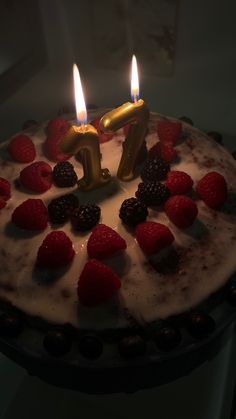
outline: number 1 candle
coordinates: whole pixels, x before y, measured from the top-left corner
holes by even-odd
[[[139,98],[139,85],[137,65],[135,56],[133,56],[132,61],[131,90],[131,95],[133,102],[128,102],[109,112],[101,118],[100,125],[101,130],[108,134],[116,131],[125,125],[130,123],[130,125],[127,137],[123,145],[123,151],[117,173],[118,178],[123,181],[131,181],[134,177],[134,171],[139,154],[146,135],[149,117],[149,111],[143,100]]]
[[[60,145],[62,151],[67,154],[76,154],[80,152],[82,165],[83,165],[84,176],[78,182],[78,187],[82,190],[90,190],[106,184],[110,179],[110,174],[108,169],[101,169],[101,163],[100,150],[98,133],[94,126],[87,124],[87,114],[81,82],[79,72],[77,67],[74,63],[73,69],[75,94],[76,112],[78,123],[81,125],[73,125],[67,132]]]

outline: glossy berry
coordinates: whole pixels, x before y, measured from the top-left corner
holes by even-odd
[[[70,123],[64,119],[59,117],[57,118],[55,118],[49,121],[46,130],[48,135],[61,134],[65,134],[68,130],[70,127]]]
[[[92,229],[99,221],[101,213],[101,208],[96,205],[92,204],[88,204],[86,205],[82,205],[78,208],[77,208],[72,212],[70,217],[72,225],[74,230],[79,231],[86,231]]]
[[[11,196],[11,186],[9,182],[4,178],[0,177],[0,199],[7,201]]]
[[[182,132],[182,123],[177,121],[175,122],[171,121],[167,119],[162,119],[162,120],[158,122],[157,129],[158,136],[160,141],[166,143],[170,143],[174,146],[176,142],[180,137]]]
[[[47,127],[47,137],[44,145],[46,154],[49,159],[56,162],[63,161],[67,160],[70,156],[66,154],[63,153],[60,148],[60,144],[67,131],[69,130],[70,126],[69,122],[61,118],[54,118],[56,119],[50,121]]]
[[[144,182],[152,181],[156,181],[165,179],[169,170],[170,170],[169,164],[166,163],[166,162],[159,158],[155,156],[151,157],[149,157],[145,162],[143,168],[141,172],[141,177]]]
[[[54,199],[49,203],[48,208],[49,219],[52,224],[62,224],[68,221],[73,210],[79,206],[79,202],[77,197],[73,194],[67,194]]]
[[[43,344],[46,350],[50,355],[55,356],[62,356],[69,352],[71,347],[71,340],[67,334],[61,331],[57,330],[50,330],[52,331],[48,331],[44,338]]]
[[[17,207],[15,209],[12,214],[12,222],[18,227],[23,229],[37,231],[43,230],[47,227],[48,221],[48,212],[46,207],[41,199],[27,199]]]
[[[171,245],[174,240],[174,236],[167,226],[162,224],[150,221],[142,223],[137,226],[135,231],[135,235],[138,243],[143,252],[149,255],[157,253],[163,249]]]
[[[135,198],[129,198],[125,200],[124,200],[119,211],[119,216],[124,223],[130,226],[135,226],[141,222],[145,221],[148,215],[147,205]]]
[[[175,326],[171,325],[163,325],[157,332],[155,336],[155,341],[158,348],[163,351],[169,351],[173,349],[180,344],[181,340],[181,334],[179,330]]]
[[[118,252],[124,250],[127,246],[125,240],[114,230],[108,226],[103,224],[99,224],[95,226],[89,238],[87,245],[87,249],[89,257],[99,259],[108,258],[114,255]]]
[[[196,189],[197,195],[202,199],[205,204],[211,208],[216,209],[222,206],[226,200],[228,191],[227,190],[227,185],[224,177],[218,172],[213,171],[206,174],[198,183]]]
[[[43,161],[37,161],[24,168],[20,173],[20,179],[22,186],[31,191],[38,193],[42,193],[46,191],[51,188],[52,182],[52,171],[51,166],[47,163]]]
[[[195,202],[189,198],[183,195],[176,195],[170,197],[166,202],[164,207],[166,213],[168,217],[177,227],[182,228],[187,228],[191,226],[196,218],[198,214],[198,210],[197,206]]]
[[[0,335],[2,336],[11,337],[15,337],[19,335],[23,328],[23,324],[22,321],[18,315],[12,314],[2,313],[0,316]]]
[[[36,152],[35,147],[31,139],[26,135],[20,134],[13,138],[10,142],[8,146],[8,150],[13,160],[17,162],[23,163],[27,163],[31,162],[35,159],[36,155]]]
[[[145,182],[139,183],[138,188],[138,189],[135,194],[138,200],[145,203],[147,206],[160,205],[164,203],[168,198],[170,195],[169,189],[164,185],[161,183],[157,181],[151,181],[149,182]]]
[[[149,151],[149,155],[151,156],[155,156],[163,160],[167,163],[169,164],[175,160],[177,156],[177,152],[173,146],[172,143],[165,143],[159,142],[153,146]]]
[[[77,181],[78,178],[73,166],[70,162],[64,161],[56,164],[53,169],[53,180],[55,184],[59,187],[71,187],[75,185],[76,185]]]
[[[59,268],[67,265],[71,263],[73,259],[75,254],[72,242],[68,236],[62,231],[53,231],[46,236],[38,250],[37,257],[37,262],[38,266],[48,268]]]
[[[102,353],[103,349],[103,344],[101,340],[95,336],[93,335],[85,335],[79,339],[79,345],[78,343],[79,352],[86,358],[92,359],[96,359],[100,357]]]
[[[145,354],[146,350],[146,343],[144,339],[139,335],[128,335],[130,336],[126,336],[120,340],[119,345],[119,351],[122,356],[126,358],[133,358],[138,356],[142,356]]]
[[[95,259],[90,259],[85,265],[81,273],[78,284],[78,295],[80,303],[87,306],[95,306],[107,301],[114,295],[115,295],[121,286],[120,278],[108,267],[101,262]]]
[[[186,173],[181,171],[170,171],[167,175],[167,179],[165,183],[165,184],[170,191],[172,196],[173,195],[180,195],[189,193],[192,190],[193,182],[192,178]]]
[[[110,141],[113,138],[114,134],[108,134],[101,131],[99,124],[100,120],[102,116],[101,114],[101,116],[92,121],[91,124],[92,125],[97,129],[99,138],[99,142],[100,144],[106,142]]]
[[[214,331],[215,327],[215,323],[212,317],[211,318],[208,314],[201,312],[193,312],[188,316],[187,321],[187,328],[190,334],[194,337],[198,339],[200,339],[206,337]]]

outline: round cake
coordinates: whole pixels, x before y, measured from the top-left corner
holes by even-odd
[[[32,161],[25,163],[14,161],[14,148],[9,145],[12,140],[1,145],[0,157],[1,177],[11,184],[11,196],[1,210],[0,291],[0,300],[19,310],[32,319],[40,320],[51,325],[69,325],[76,329],[101,331],[131,328],[137,325],[144,327],[154,322],[181,314],[199,305],[226,284],[236,268],[235,248],[236,230],[235,198],[236,188],[236,164],[231,155],[218,143],[188,123],[151,113],[146,142],[135,179],[129,182],[121,182],[116,176],[125,138],[125,129],[108,136],[100,133],[100,146],[102,167],[108,168],[112,177],[110,182],[102,187],[91,191],[80,191],[77,186],[58,186],[55,182],[43,193],[30,190],[22,172]],[[96,258],[89,258],[87,246],[93,230],[82,231],[74,229],[70,221],[58,224],[47,221],[42,230],[36,231],[19,227],[13,215],[18,207],[28,199],[42,200],[47,209],[53,199],[72,193],[78,198],[79,205],[97,205],[101,211],[99,223],[111,228],[123,239],[123,249],[116,253],[103,256],[99,262],[109,268],[120,281],[120,286],[111,296],[96,304],[85,302],[77,290],[86,264],[92,261],[96,265]],[[39,266],[39,249],[48,234],[54,231],[63,231],[71,241],[74,252],[67,266]],[[47,123],[26,129],[23,134],[28,136],[35,146],[36,152],[33,162],[42,161],[50,165],[54,173],[57,162],[50,160],[49,136],[58,145],[60,135]],[[201,194],[200,182],[209,172],[217,185],[217,174],[226,181],[227,199],[222,200],[221,205],[211,205]],[[142,201],[143,195],[148,214],[140,223],[128,224],[121,216],[121,206],[125,200],[137,197]],[[186,218],[187,224],[173,220],[170,200],[175,196],[179,199],[184,196],[194,204],[191,223],[187,209]],[[159,224],[166,226],[172,239],[154,249],[147,247],[153,240],[152,233]],[[147,202],[147,196],[151,194],[149,187],[156,187],[157,182],[167,187],[168,193],[156,206]],[[160,138],[163,120],[176,129],[181,123],[181,131],[176,140]],[[182,193],[182,185],[170,191],[175,182],[176,172],[183,172],[190,177],[190,186]],[[79,179],[84,175],[79,156],[72,156],[69,161],[73,166]],[[137,232],[140,226],[149,223],[150,242],[145,244],[142,234],[140,239]],[[163,175],[156,177],[154,164],[158,159],[165,162]],[[99,117],[105,112],[100,110],[89,114],[90,121]],[[170,172],[175,172],[171,180]]]

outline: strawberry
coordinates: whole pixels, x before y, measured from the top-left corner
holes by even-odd
[[[0,177],[0,199],[7,201],[11,196],[11,186],[9,182],[4,178]]]
[[[149,155],[158,157],[165,161],[166,163],[170,163],[177,157],[177,153],[173,146],[173,144],[168,142],[157,142],[149,151]]]
[[[183,195],[176,195],[169,198],[166,202],[164,207],[166,213],[168,217],[177,227],[182,228],[186,228],[190,227],[193,223],[198,214],[198,210],[197,206],[195,202],[189,198]]]
[[[46,236],[38,250],[37,257],[37,262],[38,266],[42,267],[53,268],[59,268],[67,265],[71,263],[74,257],[75,253],[73,247],[72,241],[70,239],[63,231],[57,230],[58,231],[53,231]]]
[[[108,300],[118,291],[121,286],[121,282],[118,276],[108,267],[101,262],[95,259],[90,259],[85,265],[79,279],[77,293],[78,291],[78,296],[81,303],[88,306],[95,306],[104,302]]]
[[[162,119],[162,120],[158,122],[157,129],[158,136],[160,141],[164,143],[170,143],[174,146],[176,142],[180,136],[182,132],[182,123],[180,122],[173,122],[167,119]]]
[[[135,234],[137,241],[143,252],[149,255],[155,254],[171,244],[174,240],[174,236],[168,227],[162,224],[150,221],[148,221],[138,225],[135,230]]]
[[[103,224],[98,224],[92,231],[92,233],[89,238],[87,245],[87,249],[89,257],[99,259],[108,258],[120,251],[126,249],[127,246],[125,240],[115,231],[111,228]]]
[[[192,190],[193,182],[192,178],[186,173],[181,171],[170,171],[167,175],[167,179],[165,183],[172,195],[177,195],[186,194],[188,193]]]
[[[198,196],[203,200],[205,204],[211,208],[217,209],[222,206],[222,204],[226,201],[227,197],[227,184],[223,176],[217,172],[212,171],[205,175],[198,183],[196,189]]]
[[[107,134],[102,132],[99,125],[100,120],[102,116],[101,114],[101,116],[92,121],[91,124],[92,125],[97,129],[99,138],[99,142],[100,144],[106,142],[110,141],[113,138],[113,134]]]
[[[48,221],[48,212],[46,207],[41,199],[28,199],[20,204],[13,212],[12,217],[12,221],[17,227],[28,230],[43,230],[47,227]]]
[[[45,192],[51,187],[52,183],[52,169],[50,165],[45,162],[41,161],[36,162],[31,164],[23,169],[20,173],[20,180],[22,185],[27,189],[34,192],[41,193]]]
[[[8,146],[8,150],[13,160],[17,162],[23,163],[27,163],[31,162],[35,159],[36,155],[36,152],[35,147],[31,139],[26,135],[20,134],[13,138],[10,142]]]
[[[47,134],[48,134],[44,145],[45,147],[45,151],[49,159],[56,162],[68,160],[71,157],[68,155],[63,153],[60,149],[60,143],[62,139],[65,135],[68,130],[69,130],[70,126],[69,122],[61,118],[57,118],[50,121],[47,127]]]

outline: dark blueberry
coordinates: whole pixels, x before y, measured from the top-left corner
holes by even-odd
[[[92,204],[88,204],[86,205],[82,205],[78,208],[73,211],[70,218],[71,218],[71,222],[73,227],[76,231],[86,231],[92,229],[99,221],[101,213],[101,209],[96,205]]]
[[[227,299],[231,305],[236,306],[236,285],[234,284],[230,284],[229,289],[227,291],[226,297]]]
[[[119,216],[124,223],[130,226],[135,226],[140,223],[145,221],[148,215],[148,210],[146,204],[142,203],[142,202],[135,198],[131,198],[124,200],[122,204],[119,212]]]
[[[20,318],[13,314],[6,314],[4,313],[0,315],[0,335],[2,336],[11,337],[17,337],[22,330],[23,326],[22,321]]]
[[[168,351],[173,349],[177,346],[178,346],[181,341],[181,334],[179,330],[175,326],[169,325],[163,325],[157,332],[155,336],[155,341],[158,348],[164,351]]]
[[[23,130],[27,130],[35,127],[39,125],[38,124],[37,121],[33,120],[27,120],[23,123],[22,128]]]
[[[82,355],[87,358],[94,359],[99,358],[102,353],[103,349],[103,345],[100,339],[99,340],[96,336],[90,335],[89,335],[82,337],[79,341],[79,350]]]
[[[215,327],[215,323],[213,319],[209,315],[202,312],[193,312],[188,316],[187,321],[187,329],[192,336],[198,339],[200,339],[206,337],[214,331]]]
[[[62,224],[66,222],[69,218],[72,211],[79,206],[79,202],[77,197],[73,194],[68,194],[54,199],[49,203],[48,208],[48,213],[50,222],[54,224]]]
[[[236,161],[236,151],[233,151],[232,154],[233,157]]]
[[[44,338],[44,339],[43,343],[46,350],[50,355],[57,356],[62,356],[69,352],[71,347],[71,341],[68,335],[61,331],[55,330],[50,330],[52,331],[48,331]]]
[[[130,335],[132,336],[127,336],[121,339],[119,343],[119,351],[122,356],[128,358],[130,358],[144,355],[146,351],[146,343],[144,339],[139,335]]]
[[[222,135],[220,133],[213,131],[209,132],[206,134],[217,142],[217,143],[222,144]]]
[[[138,189],[135,194],[138,199],[143,202],[148,206],[156,205],[160,205],[164,203],[169,197],[170,196],[170,192],[168,188],[164,185],[161,183],[157,181],[152,181],[150,182],[145,182],[139,183],[138,188]]]
[[[186,123],[187,123],[192,126],[194,125],[193,121],[188,117],[187,116],[183,116],[178,119]]]
[[[143,168],[141,172],[141,177],[144,182],[155,181],[162,180],[166,178],[166,176],[170,169],[170,166],[163,160],[156,156],[150,156],[145,162]]]
[[[59,187],[70,187],[74,186],[77,182],[78,178],[73,166],[70,162],[66,161],[64,161],[56,164],[53,169],[53,179],[55,184]]]
[[[175,273],[179,271],[180,265],[180,256],[176,250],[175,249],[171,249],[171,250],[161,258],[150,258],[149,262],[156,271],[163,275],[167,275]]]

